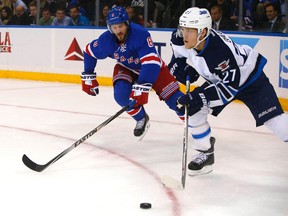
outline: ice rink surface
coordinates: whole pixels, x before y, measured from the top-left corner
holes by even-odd
[[[224,110],[218,118],[209,117],[213,134],[216,138],[214,171],[210,174],[196,177],[187,176],[186,187],[183,191],[172,190],[162,186],[161,179],[162,175],[168,175],[180,180],[181,176],[183,125],[175,114],[156,96],[155,92],[150,92],[149,103],[146,108],[151,120],[151,127],[142,141],[136,141],[132,132],[136,123],[125,113],[123,114],[41,173],[34,172],[26,167],[21,160],[23,154],[26,154],[34,161],[43,165],[121,109],[114,101],[112,87],[100,87],[100,95],[93,97],[81,92],[81,85],[17,80],[0,79],[0,135],[1,139],[0,150],[0,215],[7,216],[27,215],[32,216],[58,216],[62,215],[73,216],[116,216],[253,216],[288,216],[288,145],[279,140],[264,127],[256,128],[254,120],[248,109],[243,104],[233,103]],[[141,202],[152,202],[152,208],[148,210],[139,209]],[[195,153],[189,145],[188,154],[188,162]],[[190,145],[193,139],[189,139]]]

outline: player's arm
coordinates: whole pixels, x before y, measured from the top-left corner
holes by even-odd
[[[153,42],[151,37],[149,33],[147,33],[143,35],[142,34],[140,39],[141,43],[137,42],[137,48],[134,49],[138,52],[138,55],[140,59],[141,64],[141,68],[138,79],[138,83],[133,85],[132,87],[132,91],[130,95],[130,99],[136,100],[136,104],[133,106],[145,105],[148,101],[148,97],[150,90],[151,90],[154,83],[158,77],[159,75],[162,62],[156,50]]]
[[[177,101],[178,105],[177,105],[179,113],[184,113],[184,105],[188,105],[188,114],[191,116],[200,111],[202,107],[206,106],[211,108],[224,105],[230,103],[235,97],[239,90],[239,69],[238,74],[236,69],[220,73],[222,74],[218,76],[222,76],[224,77],[219,77],[219,81],[215,83],[207,82],[200,87],[195,88],[193,91],[181,97]]]
[[[97,63],[97,59],[100,58],[106,58],[105,52],[102,52],[101,46],[99,43],[98,39],[97,39],[86,45],[83,51],[84,59],[84,70],[81,74],[82,86],[82,90],[88,94],[94,96],[95,96],[100,93],[99,92],[99,84],[97,80],[97,75],[95,71],[95,68]]]
[[[157,79],[160,72],[160,69],[163,63],[162,60],[157,52],[151,37],[148,33],[140,39],[143,42],[138,42],[137,47],[138,45],[137,50],[141,65],[141,68],[138,80],[139,83],[150,83],[153,85],[156,80]]]
[[[185,95],[178,98],[177,102],[178,112],[185,114],[184,113],[184,105],[188,105],[188,115],[191,116],[200,111],[202,107],[209,107],[211,108],[224,105],[228,103],[233,100],[238,91],[230,86],[219,82],[215,84],[209,84],[207,81],[205,84],[201,86],[196,88],[191,92]]]

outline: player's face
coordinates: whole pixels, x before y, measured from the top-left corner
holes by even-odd
[[[120,42],[124,42],[126,38],[128,31],[128,25],[127,27],[126,23],[119,23],[121,24],[117,24],[111,25],[111,29],[112,31],[115,35],[119,41]]]
[[[197,43],[198,31],[197,29],[191,28],[182,27],[181,30],[182,31],[184,44],[186,49],[190,49],[194,47],[196,44]]]

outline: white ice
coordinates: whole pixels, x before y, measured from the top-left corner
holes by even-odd
[[[247,107],[238,103],[233,103],[222,112],[219,117],[209,117],[214,136],[216,137],[214,170],[211,174],[195,177],[187,177],[185,191],[172,190],[164,187],[160,180],[163,175],[168,175],[180,180],[181,172],[183,125],[175,114],[152,91],[146,108],[151,120],[151,126],[141,143],[135,139],[132,132],[136,123],[125,113],[123,114],[41,173],[34,172],[26,167],[21,160],[23,154],[27,154],[34,162],[44,164],[121,109],[113,99],[113,91],[111,87],[100,86],[100,95],[93,97],[81,92],[81,85],[18,80],[0,79],[0,216],[16,216],[20,215],[39,216],[65,215],[70,216],[113,216],[118,215],[125,216],[247,216],[288,216],[288,144],[281,141],[264,127],[256,128],[254,120]],[[139,205],[143,202],[152,203],[152,208],[148,210],[139,209]],[[188,154],[188,162],[195,153],[189,145]]]

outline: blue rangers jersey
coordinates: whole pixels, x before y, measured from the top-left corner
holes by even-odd
[[[173,33],[171,40],[171,44],[173,51],[173,53],[176,58],[181,57],[186,57],[188,61],[187,61],[203,78],[207,80],[207,84],[205,88],[205,93],[209,102],[210,108],[227,104],[234,99],[237,93],[257,79],[260,76],[267,61],[263,56],[247,45],[239,45],[235,43],[226,35],[221,32],[211,29],[211,34],[207,37],[204,49],[199,52],[194,49],[186,49],[184,46],[183,38],[179,37],[175,30]]]
[[[84,71],[89,73],[93,73],[97,63],[98,59],[104,59],[108,57],[112,58],[117,60],[117,63],[139,75],[138,79],[138,83],[149,83],[153,84],[157,78],[159,74],[160,70],[165,64],[160,57],[154,45],[151,37],[149,33],[146,29],[139,25],[131,23],[128,32],[127,40],[123,43],[119,44],[116,37],[109,31],[105,31],[99,38],[94,40],[85,47],[84,52]]]

